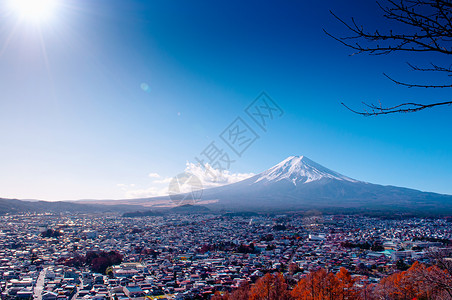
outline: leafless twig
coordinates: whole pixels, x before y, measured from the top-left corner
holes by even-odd
[[[330,13],[347,28],[351,35],[342,37],[338,37],[324,30],[326,34],[342,44],[356,51],[352,54],[368,53],[372,55],[384,55],[396,52],[432,52],[447,55],[452,55],[452,0],[386,0],[386,5],[377,2],[383,13],[383,17],[398,24],[405,24],[406,32],[395,32],[391,30],[384,33],[378,30],[369,31],[357,23],[353,17],[348,23],[332,12]],[[429,104],[424,104],[407,102],[392,107],[363,103],[366,108],[362,111],[354,110],[342,103],[346,108],[355,113],[366,116],[371,116],[395,113],[410,113],[438,106],[450,105],[452,101],[436,102]],[[446,67],[431,63],[429,67],[421,67],[408,63],[411,69],[415,71],[434,72],[442,72],[452,77],[452,64]],[[410,88],[451,88],[452,84],[421,84],[409,83],[394,79],[388,75],[383,75],[396,84]]]

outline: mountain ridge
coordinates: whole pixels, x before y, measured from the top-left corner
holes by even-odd
[[[130,211],[135,209],[145,209],[138,205],[117,204],[109,205],[104,205],[96,203],[80,203],[65,201],[49,201],[37,200],[31,201],[15,199],[0,198],[0,215],[8,214],[27,213],[64,213],[68,212],[73,213],[93,213],[116,212]]]

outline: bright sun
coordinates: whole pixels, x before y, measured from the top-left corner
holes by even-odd
[[[58,0],[9,0],[10,7],[14,13],[25,20],[34,21],[39,22],[44,21],[51,17],[55,8],[57,4]]]

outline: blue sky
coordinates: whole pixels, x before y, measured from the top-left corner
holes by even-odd
[[[394,115],[367,118],[353,114],[339,104],[343,102],[360,109],[361,101],[395,104],[405,101],[426,103],[450,100],[450,90],[409,89],[395,85],[383,76],[383,72],[405,81],[422,82],[434,80],[447,83],[449,79],[410,71],[405,63],[445,62],[445,57],[427,54],[415,55],[405,53],[387,56],[349,55],[353,53],[324,34],[322,28],[339,35],[348,33],[330,14],[329,9],[344,18],[354,17],[371,28],[380,27],[398,29],[383,22],[374,1],[226,1],[122,1],[108,0],[88,1],[60,0],[51,17],[40,22],[21,19],[2,2],[0,24],[0,155],[1,159],[0,197],[54,200],[87,199],[112,199],[150,195],[163,187],[167,179],[183,171],[213,140],[236,160],[229,169],[230,175],[261,172],[291,155],[304,155],[329,168],[353,178],[375,183],[395,185],[442,193],[452,194],[452,171],[451,106],[412,114]],[[238,158],[218,137],[239,115],[261,137]],[[284,115],[268,124],[267,132],[262,131],[243,111],[264,90],[284,111]]]

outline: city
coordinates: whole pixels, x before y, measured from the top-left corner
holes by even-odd
[[[361,286],[377,283],[384,277],[407,268],[416,261],[428,264],[432,262],[431,251],[448,250],[452,232],[452,224],[449,219],[423,219],[419,218],[389,219],[341,215],[323,215],[314,212],[300,214],[270,215],[250,213],[206,214],[170,214],[161,216],[129,218],[116,214],[103,215],[75,214],[66,215],[46,214],[29,214],[4,216],[0,217],[1,240],[0,249],[0,270],[2,294],[3,299],[71,300],[90,299],[100,300],[141,298],[156,299],[210,299],[211,296],[233,291],[245,283],[253,284],[266,273],[281,273],[288,283],[294,284],[309,273],[321,268],[334,273],[345,267]]]

